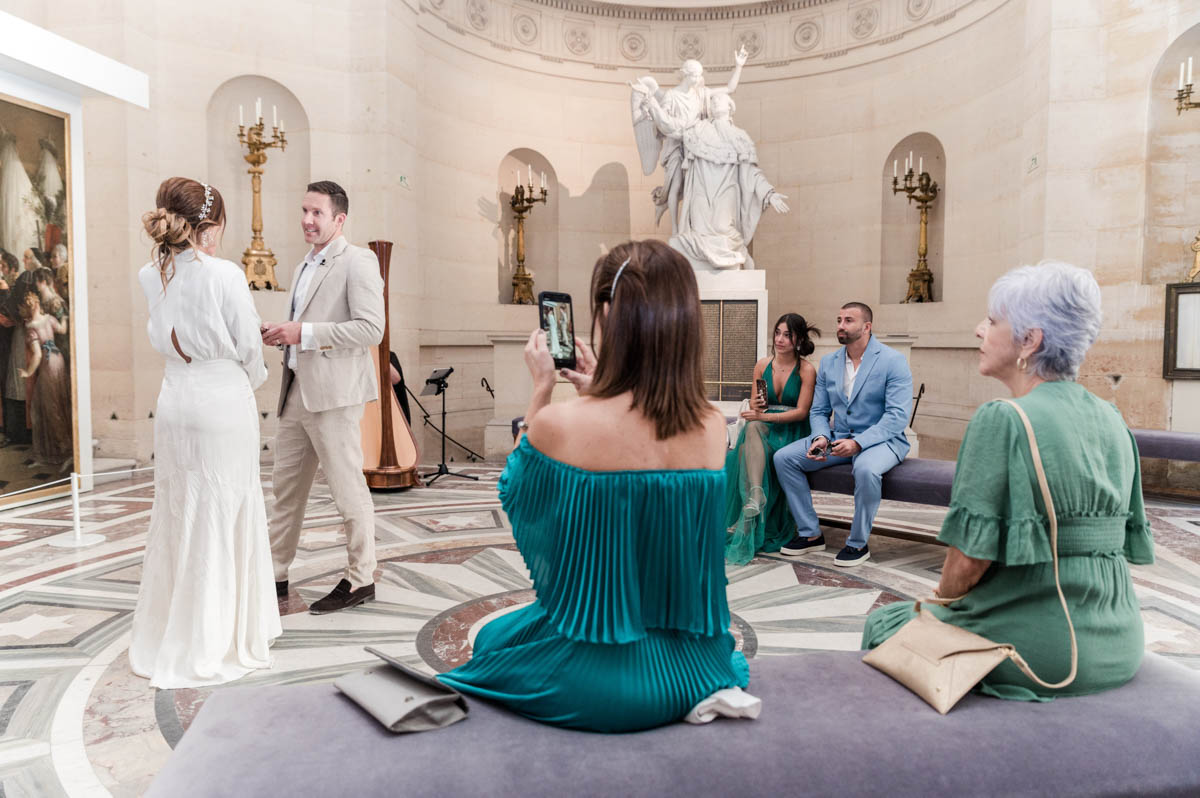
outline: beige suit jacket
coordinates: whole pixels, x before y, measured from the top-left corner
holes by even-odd
[[[370,402],[378,398],[375,361],[369,350],[381,342],[385,321],[383,284],[376,256],[368,249],[349,244],[340,237],[328,245],[323,264],[316,266],[303,301],[296,309],[293,320],[312,324],[314,349],[298,349],[295,377],[287,366],[285,348],[283,378],[277,412],[281,415],[292,383],[297,382],[299,399],[306,410],[313,413]],[[293,297],[298,280],[293,280]]]

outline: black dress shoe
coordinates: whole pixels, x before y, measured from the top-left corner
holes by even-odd
[[[276,581],[275,584],[277,596],[278,599],[286,598],[288,594],[288,583],[287,579],[282,581]]]
[[[375,588],[374,583],[352,590],[349,580],[342,579],[330,594],[312,604],[309,608],[311,614],[326,614],[350,608],[375,598]]]

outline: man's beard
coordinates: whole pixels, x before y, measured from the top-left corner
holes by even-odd
[[[852,336],[848,331],[837,331],[836,336],[839,343],[844,345],[848,343],[856,341],[861,337],[861,333]]]

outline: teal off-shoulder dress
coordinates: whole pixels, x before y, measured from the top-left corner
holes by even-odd
[[[727,532],[725,555],[730,564],[746,564],[759,552],[775,552],[795,535],[796,528],[774,469],[773,456],[776,451],[811,434],[808,418],[788,423],[749,421],[742,428],[735,446],[726,456],[726,495],[725,524]],[[767,385],[767,414],[775,414],[795,410],[802,390],[799,361],[787,379],[781,396],[775,396],[773,362],[766,367],[763,377]]]
[[[511,522],[515,541],[529,570],[536,596],[532,605],[490,621],[477,635],[471,660],[438,678],[463,692],[502,703],[518,713],[548,724],[604,732],[627,732],[679,721],[702,699],[722,688],[748,685],[748,668],[730,633],[723,554],[724,472],[720,470],[652,470],[590,471],[564,464],[538,451],[525,438],[509,457],[499,484],[501,503]]]
[[[1078,640],[1078,675],[1072,684],[1056,691],[1037,685],[1006,660],[980,683],[981,693],[1017,700],[1048,700],[1056,696],[1089,694],[1117,687],[1132,678],[1143,659],[1143,624],[1128,565],[1153,562],[1153,543],[1144,510],[1137,446],[1115,407],[1096,397],[1074,381],[1045,382],[1017,400],[1034,428],[1059,523],[1060,577]],[[1065,678],[1070,666],[1069,634],[1055,586],[1047,519],[1023,424],[1013,408],[999,401],[982,405],[968,425],[958,457],[950,507],[938,538],[970,557],[994,562],[964,598],[945,607],[926,606],[939,618],[995,641],[1013,644],[1035,672],[1048,683]],[[911,601],[883,606],[869,615],[861,644],[867,649],[879,645],[913,617]]]

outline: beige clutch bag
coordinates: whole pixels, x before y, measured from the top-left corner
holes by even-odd
[[[467,717],[469,711],[465,697],[459,692],[435,679],[409,667],[392,657],[370,647],[364,647],[366,651],[380,657],[386,664],[378,667],[345,675],[334,682],[334,686],[369,713],[386,728],[395,733],[421,732],[448,726]]]
[[[1006,658],[1011,659],[1024,674],[1042,687],[1059,688],[1074,682],[1078,663],[1077,639],[1060,582],[1057,549],[1057,519],[1033,429],[1024,411],[1012,400],[1003,400],[1015,408],[1023,422],[1030,445],[1032,458],[1049,521],[1055,581],[1069,630],[1071,650],[1071,667],[1066,679],[1054,684],[1047,683],[1036,675],[1012,645],[997,643],[959,627],[943,622],[916,602],[917,617],[908,622],[894,635],[863,657],[863,661],[885,673],[911,690],[942,714],[946,714],[969,690]],[[948,603],[959,600],[960,596],[948,599],[927,599],[924,603]]]

